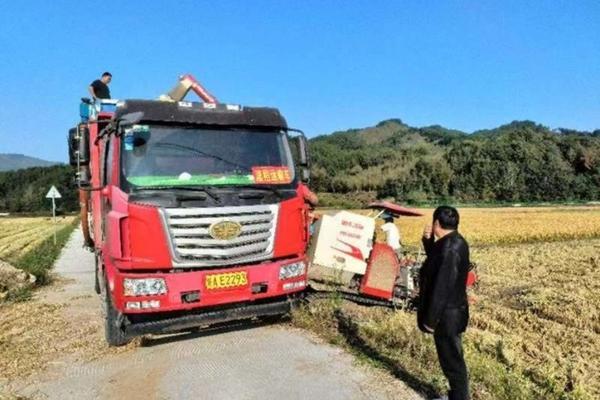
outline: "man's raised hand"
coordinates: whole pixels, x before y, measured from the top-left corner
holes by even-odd
[[[423,232],[423,238],[428,239],[430,239],[432,235],[432,225],[426,225]]]

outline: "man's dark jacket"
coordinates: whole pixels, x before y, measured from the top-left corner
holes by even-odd
[[[467,326],[469,317],[468,302],[466,292],[466,281],[470,263],[469,258],[469,247],[464,238],[457,231],[453,231],[435,242],[432,238],[423,240],[427,258],[420,271],[420,286],[419,307],[417,316],[419,328],[426,333],[425,325],[434,329],[436,334],[454,335],[464,332]]]

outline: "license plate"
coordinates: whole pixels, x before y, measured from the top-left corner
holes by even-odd
[[[205,279],[205,287],[210,290],[217,289],[231,288],[245,286],[248,284],[247,271],[242,271],[240,272],[236,272],[226,273],[207,275]]]

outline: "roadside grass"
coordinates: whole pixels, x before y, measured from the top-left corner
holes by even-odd
[[[80,221],[76,218],[72,223],[58,230],[56,236],[56,244],[54,244],[54,239],[52,235],[47,238],[38,245],[13,261],[14,266],[34,275],[38,284],[42,285],[48,283],[50,279],[49,272],[64,246],[69,239],[72,233]]]
[[[29,398],[23,396],[17,395],[13,393],[4,393],[0,392],[0,400],[29,400]]]
[[[39,282],[32,288],[23,289],[13,293],[10,301],[0,302],[0,400],[8,399],[12,400],[24,398],[12,393],[9,386],[3,387],[4,382],[22,380],[43,369],[51,362],[67,355],[74,356],[76,360],[98,359],[107,354],[116,354],[128,351],[140,344],[138,340],[127,346],[116,348],[106,347],[102,331],[102,319],[98,317],[90,318],[86,315],[74,316],[66,313],[67,307],[87,302],[87,296],[64,297],[64,303],[45,302],[42,296],[33,298],[33,289],[52,283],[51,291],[61,291],[62,279],[52,280],[51,269],[79,220],[75,220],[57,231],[57,244],[54,245],[52,236],[45,239],[34,248],[17,257],[10,259],[13,265],[35,275]]]
[[[9,289],[5,298],[3,301],[10,302],[14,303],[27,301],[33,299],[33,287],[29,286],[25,286],[27,287],[22,287],[13,289]]]
[[[60,315],[61,305],[38,304],[32,301],[34,288],[50,283],[50,270],[80,220],[76,218],[66,223],[61,220],[60,228],[57,232],[57,242],[55,246],[52,231],[48,227],[47,218],[19,218],[2,221],[3,235],[2,246],[6,260],[14,266],[34,275],[36,279],[35,285],[9,290],[4,302],[0,302],[0,368],[0,378],[5,380],[19,376],[24,376],[44,366],[57,353],[57,346],[47,346],[52,342],[53,336],[65,331],[66,323]],[[8,391],[0,386],[0,400],[26,400],[27,398]],[[20,243],[12,248],[13,243],[29,240],[33,245],[24,245]],[[39,220],[39,229],[32,229]],[[45,235],[45,239],[39,240],[39,235]],[[19,236],[17,240],[12,240],[15,234]],[[22,238],[24,232],[28,232],[26,237]]]
[[[25,287],[11,291],[9,290],[6,301],[15,302],[25,301],[32,298],[32,290],[36,287],[42,286],[50,283],[51,279],[50,271],[56,260],[59,256],[64,246],[79,223],[79,219],[73,219],[71,222],[61,227],[56,234],[56,244],[54,244],[54,239],[52,234],[40,242],[34,247],[22,254],[13,254],[6,260],[17,268],[22,270],[35,276],[35,285],[32,287]]]
[[[0,259],[11,261],[26,253],[36,247],[42,242],[52,235],[55,229],[59,229],[72,223],[78,217],[74,216],[62,216],[57,218],[55,223],[51,217],[34,217],[13,216],[9,217],[0,217]]]

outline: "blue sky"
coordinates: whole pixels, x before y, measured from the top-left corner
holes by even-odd
[[[121,2],[67,1],[0,1],[0,153],[16,152],[52,160],[66,161],[66,131],[77,122],[79,97],[85,96],[88,84],[106,69],[114,74],[111,91],[116,98],[154,98],[171,88],[180,73],[192,72],[222,102],[280,107],[290,125],[304,130],[311,136],[349,128],[369,126],[387,118],[399,118],[413,126],[438,124],[467,131],[492,127],[518,119],[531,119],[548,126],[591,130],[600,128],[600,1],[290,1],[144,1]]]

